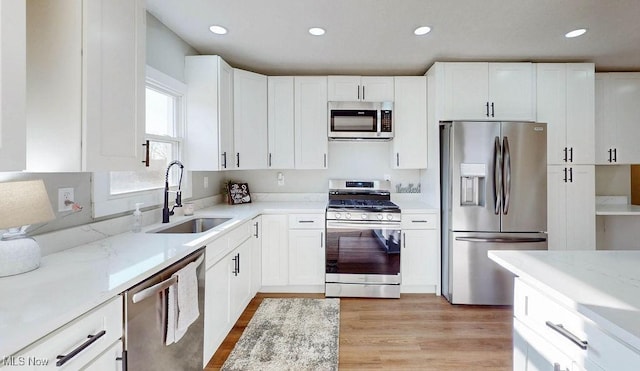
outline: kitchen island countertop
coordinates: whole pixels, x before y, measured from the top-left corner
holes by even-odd
[[[636,349],[640,349],[640,251],[488,251],[489,258],[493,260],[525,281],[567,307],[574,308],[579,313],[596,323],[599,327]]]

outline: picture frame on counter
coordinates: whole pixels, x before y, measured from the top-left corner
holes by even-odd
[[[233,205],[238,204],[251,203],[251,197],[249,189],[248,183],[231,182],[230,180],[227,185],[228,204]]]

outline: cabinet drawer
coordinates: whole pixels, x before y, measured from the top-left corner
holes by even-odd
[[[575,309],[571,309],[553,300],[537,289],[516,278],[514,288],[514,316],[555,346],[571,357],[578,365],[585,366],[591,362],[605,369],[614,369],[618,371],[637,370],[637,366],[640,362],[640,353],[626,344],[604,332],[592,321],[578,313]]]
[[[289,229],[325,229],[325,214],[289,214]]]
[[[240,245],[246,240],[252,236],[253,232],[252,225],[254,224],[250,221],[248,221],[236,228],[228,234],[228,238],[229,248],[232,249]]]
[[[427,213],[419,214],[404,214],[403,212],[402,217],[401,227],[403,230],[408,229],[436,229],[438,225],[438,214],[425,214]]]
[[[25,370],[35,369],[40,370],[76,370],[82,368],[110,347],[122,337],[123,311],[123,297],[119,296],[79,317],[34,343],[15,355],[16,369]],[[21,358],[32,365],[39,362],[40,366],[26,367],[17,365]],[[56,363],[65,361],[57,358],[58,356],[68,356],[68,360],[58,367]],[[76,352],[75,356],[71,355]]]

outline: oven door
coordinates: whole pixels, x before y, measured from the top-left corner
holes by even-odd
[[[326,238],[326,282],[355,283],[379,283],[400,284],[400,260],[401,232],[399,223],[335,221],[328,220]]]

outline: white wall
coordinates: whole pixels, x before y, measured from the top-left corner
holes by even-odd
[[[147,12],[146,56],[147,60],[147,64],[183,82],[185,81],[184,74],[184,57],[188,55],[198,55],[199,53],[192,47],[184,41],[152,15]]]

